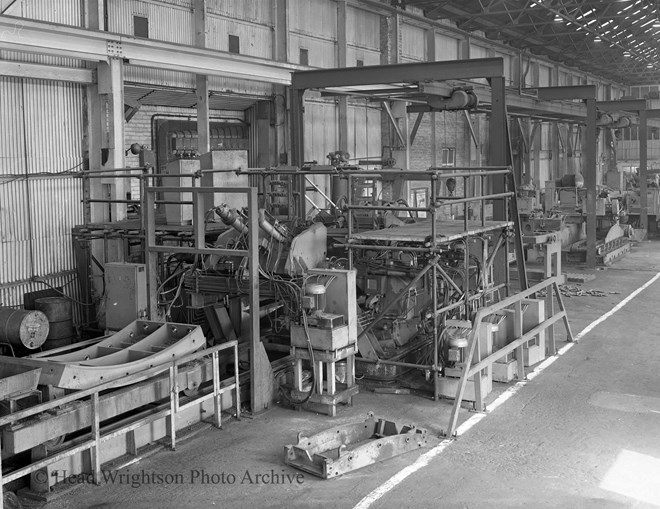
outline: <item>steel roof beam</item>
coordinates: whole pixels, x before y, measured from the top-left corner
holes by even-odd
[[[136,66],[234,78],[285,85],[289,85],[291,81],[291,72],[305,67],[270,60],[161,41],[157,41],[94,30],[88,30],[75,27],[0,15],[0,34],[4,34],[0,42],[0,48],[48,55],[72,57],[88,61],[108,61],[112,58],[121,58],[126,63]]]
[[[504,73],[503,58],[484,58],[467,60],[396,64],[377,66],[354,67],[338,69],[322,69],[294,72],[292,79],[292,88],[299,90],[318,88],[371,85],[399,83],[412,83],[436,81],[502,77]]]

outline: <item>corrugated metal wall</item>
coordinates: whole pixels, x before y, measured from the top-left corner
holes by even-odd
[[[426,34],[424,29],[407,23],[401,23],[401,60],[403,63],[408,62],[417,62],[426,60]]]
[[[209,48],[227,51],[229,34],[240,37],[240,52],[245,55],[272,58],[272,23],[268,0],[261,0],[257,2],[240,2],[235,0],[231,2],[210,2],[207,20],[208,31],[207,44]],[[158,2],[143,0],[110,0],[108,4],[108,28],[110,32],[133,35],[134,31],[134,16],[146,17],[149,21],[149,38],[186,45],[194,45],[194,39],[192,2],[189,0]],[[125,81],[171,87],[195,88],[195,78],[193,74],[166,70],[143,68],[128,65],[125,69]],[[269,84],[216,77],[212,77],[209,81],[210,89],[217,91],[230,90],[234,93],[256,95],[270,95],[273,89]]]
[[[219,15],[238,20],[242,20],[265,25],[272,25],[273,5],[272,0],[252,0],[248,1],[242,0],[225,0],[209,2],[207,6],[209,13]]]
[[[347,9],[347,66],[355,66],[358,60],[362,61],[364,65],[380,65],[380,15],[349,6]]]
[[[290,0],[289,9],[289,62],[299,63],[300,49],[308,49],[309,64],[318,67],[337,67],[337,53],[336,49],[337,35],[337,3],[324,0]]]
[[[238,36],[241,54],[265,58],[272,58],[273,50],[273,34],[269,19],[264,20],[260,23],[254,22],[240,22],[233,18],[210,13],[207,18],[208,31],[207,42],[207,47],[224,51],[228,51],[228,43],[229,35]],[[272,85],[251,81],[223,78],[214,76],[209,79],[209,87],[213,90],[230,90],[234,93],[254,95],[272,95]],[[238,8],[230,9],[222,3],[229,16],[237,16],[242,10],[249,11],[252,16],[263,18],[264,7],[257,8],[246,6],[242,9]],[[258,3],[263,4],[264,0]]]
[[[58,0],[55,5],[47,0],[18,0],[14,2],[3,0],[0,3],[0,12],[4,11],[5,15],[74,26],[83,26],[82,2],[78,0]],[[76,59],[38,55],[29,53],[12,51],[0,51],[0,58],[7,60],[73,67],[83,67],[82,62]],[[3,37],[11,37],[12,34],[3,34]],[[17,33],[19,33],[20,27],[17,27]]]
[[[458,59],[459,53],[459,40],[453,37],[437,33],[435,35],[435,52],[437,61],[455,60]]]
[[[82,180],[69,177],[54,177],[47,174],[79,170],[82,164],[83,114],[83,87],[75,84],[6,78],[0,78],[0,130],[3,134],[0,138],[0,284],[2,290],[0,300],[6,305],[16,306],[22,304],[22,293],[17,288],[26,286],[28,280],[35,277],[46,278],[74,269],[70,228],[82,222]]]
[[[349,142],[348,151],[351,155],[351,158],[377,158],[381,156],[381,111],[380,107],[368,104],[364,103],[349,104],[348,111],[348,138]]]

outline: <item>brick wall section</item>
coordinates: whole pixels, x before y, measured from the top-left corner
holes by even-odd
[[[196,121],[196,110],[193,108],[187,108],[163,106],[150,106],[144,105],[138,111],[124,127],[125,133],[124,132],[125,151],[129,148],[131,144],[136,143],[144,145],[149,149],[155,149],[152,145],[152,117],[155,115],[170,116],[185,119],[182,115],[188,116],[191,121]],[[213,110],[212,114],[236,118],[242,117],[245,113],[237,111],[217,111]],[[139,156],[128,153],[125,161],[127,167],[139,167]],[[133,199],[139,198],[139,185],[137,179],[131,179],[131,194]]]
[[[148,106],[144,105],[138,111],[124,127],[125,150],[129,148],[131,144],[136,143],[144,145],[149,149],[153,149],[152,142],[151,122],[153,115],[157,114],[172,115],[190,115],[193,120],[197,117],[195,109],[159,106]],[[139,156],[129,153],[126,157],[126,167],[139,167]],[[136,200],[139,196],[139,184],[137,179],[131,179],[131,197]]]

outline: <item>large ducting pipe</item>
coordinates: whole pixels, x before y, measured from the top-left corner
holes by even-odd
[[[626,116],[621,116],[613,123],[612,127],[615,128],[624,128],[629,127],[632,125],[632,121],[630,117]]]
[[[614,119],[612,115],[605,113],[600,113],[597,119],[597,126],[603,127],[604,126],[611,126],[611,125],[614,121]]]
[[[454,90],[449,98],[441,98],[437,96],[429,96],[427,100],[428,105],[435,109],[442,110],[459,110],[475,108],[478,104],[478,98],[472,91]]]

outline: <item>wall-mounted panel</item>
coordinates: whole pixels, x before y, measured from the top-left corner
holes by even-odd
[[[308,60],[309,64],[315,67],[320,67],[324,68],[337,67],[337,48],[335,42],[292,33],[289,35],[289,61],[293,63],[300,63],[300,50],[303,49],[307,50]]]
[[[435,33],[435,49],[436,61],[458,60],[459,56],[460,41],[458,39],[443,34]]]
[[[407,23],[402,23],[400,27],[401,31],[401,51],[402,61],[406,62],[425,61],[427,53],[426,48],[426,31],[419,27],[411,25]]]
[[[338,127],[337,108],[335,102],[325,101],[313,101],[307,100],[305,104],[304,123],[304,161],[316,160],[320,164],[327,164],[328,160],[326,156],[339,148],[338,141]],[[313,182],[327,194],[330,192],[329,177],[322,175],[309,176]],[[319,207],[326,207],[325,202],[321,195],[311,197]]]
[[[347,38],[348,44],[361,48],[374,50],[378,51],[380,47],[380,15],[360,9],[348,6],[347,11]]]
[[[492,55],[488,48],[475,44],[470,44],[469,53],[470,51],[470,58],[473,59],[488,58]]]
[[[368,50],[351,46],[348,46],[347,51],[347,66],[351,67],[356,66],[358,60],[362,61],[364,66],[379,65],[381,64],[380,58],[381,58],[380,52],[376,50]]]
[[[221,1],[216,1],[208,2],[207,7],[209,13],[223,16],[229,18],[247,21],[259,24],[272,26],[273,4],[272,0],[225,0]]]
[[[192,8],[174,5],[161,2],[156,3],[140,0],[108,0],[108,31],[130,35],[134,35],[134,16],[144,17],[148,19],[148,29],[149,39],[159,40],[189,45],[194,43],[193,22]]]
[[[348,151],[353,159],[379,158],[381,155],[381,112],[380,108],[361,102],[363,103],[350,104],[348,108]]]
[[[337,35],[337,5],[335,1],[321,0],[289,0],[289,28],[291,32],[295,33],[311,35],[317,37],[336,41]]]
[[[271,58],[273,53],[272,45],[273,41],[272,29],[264,25],[257,25],[245,22],[240,22],[235,20],[213,15],[207,17],[207,47],[223,51],[229,51],[228,39],[230,35],[239,37],[239,46],[241,54],[265,58]]]

